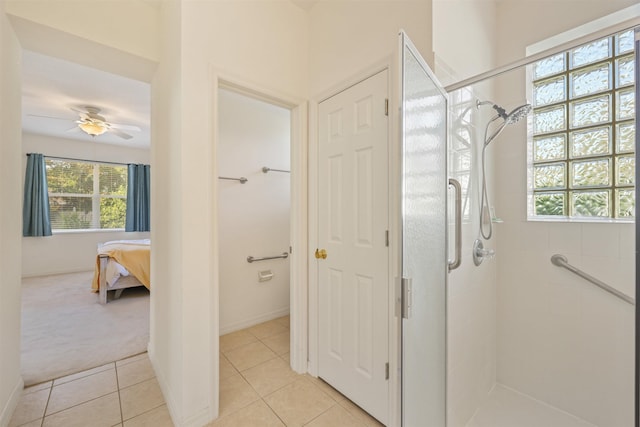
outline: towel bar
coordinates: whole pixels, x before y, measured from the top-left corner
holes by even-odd
[[[266,257],[256,258],[252,256],[248,256],[247,258],[247,262],[252,263],[252,262],[268,260],[275,259],[283,258],[287,258],[288,257],[288,253],[284,251],[281,255]]]

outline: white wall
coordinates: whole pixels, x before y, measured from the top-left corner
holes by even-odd
[[[244,185],[236,181],[218,180],[218,204],[220,261],[219,268],[220,292],[220,334],[244,328],[289,313],[289,258],[247,263],[247,256],[261,257],[279,255],[289,250],[290,204],[290,174],[279,172],[263,173],[261,169],[265,166],[277,169],[290,170],[290,111],[228,90],[220,90],[218,101],[219,108],[218,123],[218,172],[221,177],[245,177],[249,180]],[[259,283],[258,272],[269,270],[273,273],[273,279]]]
[[[95,252],[98,244],[109,240],[149,238],[149,232],[100,231],[56,233],[52,236],[44,237],[22,237],[22,277],[92,270],[95,265]],[[28,133],[24,133],[22,141],[22,174],[24,182],[24,172],[26,168],[26,153],[39,153],[52,156],[127,163],[142,163],[149,164],[150,159],[149,150],[138,149],[106,144],[102,144],[98,141],[84,141],[56,138]]]
[[[496,66],[497,34],[496,24],[497,18],[496,0],[433,0],[433,47],[436,58],[436,71],[443,85],[459,81],[490,69]],[[455,74],[449,75],[439,73],[438,66],[439,61],[443,63]]]
[[[101,1],[81,2],[65,0],[4,0],[7,4],[7,13],[28,19],[29,21],[47,26],[105,46],[109,46],[142,58],[153,60],[157,60],[159,53],[159,39],[157,35],[159,30],[158,11],[159,6],[152,1],[138,0],[128,0],[124,2]]]
[[[634,308],[566,271],[550,265],[550,256],[555,253],[565,254],[571,263],[634,297],[634,242],[635,228],[633,224],[610,224],[526,222],[526,130],[523,124],[505,131],[495,145],[497,185],[495,201],[497,214],[506,221],[498,226],[498,381],[595,424],[605,426],[627,426],[633,424]],[[635,3],[635,1],[567,1],[533,2],[500,2],[499,7],[499,62],[503,63],[524,56],[526,46]],[[523,69],[494,80],[500,101],[515,106],[526,98]]]
[[[309,46],[310,58],[309,64],[310,94],[316,96],[352,77],[366,68],[392,55],[397,48],[399,30],[404,29],[428,63],[433,64],[431,16],[432,8],[432,0],[384,0],[380,1],[321,1],[316,3],[310,12],[310,42]]]
[[[20,182],[21,158],[20,142],[21,138],[20,123],[21,100],[20,81],[20,48],[17,40],[4,12],[4,3],[0,2],[0,89],[0,169],[1,173],[0,186],[0,288],[2,293],[0,303],[0,426],[7,426],[20,396],[23,384],[20,374],[20,331],[21,283],[20,279],[21,261],[20,257],[21,235],[21,186],[16,184]]]
[[[484,126],[493,114],[487,109],[478,110],[475,106],[475,99],[487,99],[487,87],[474,87],[460,90],[450,94],[452,123],[449,152],[449,176],[458,179],[463,187],[462,262],[459,268],[449,273],[447,314],[448,322],[448,421],[452,427],[464,426],[487,397],[496,382],[496,281],[496,260],[487,259],[479,266],[475,266],[472,254],[474,241],[479,238],[479,209],[481,185],[481,150],[484,134]],[[455,231],[450,219],[449,237],[449,258],[453,259],[453,251]],[[493,196],[496,191],[490,175],[488,181],[488,192]],[[485,248],[492,249],[496,247],[495,239],[485,243]],[[455,203],[450,197],[450,213]],[[462,115],[466,118],[455,120]]]
[[[182,425],[183,413],[183,385],[181,377],[184,366],[184,355],[182,351],[183,306],[181,302],[182,287],[181,282],[181,189],[182,181],[180,176],[181,162],[181,148],[182,106],[180,73],[181,15],[179,2],[173,1],[163,3],[159,36],[161,49],[158,68],[151,85],[151,124],[152,130],[151,163],[160,173],[151,173],[151,238],[154,243],[151,253],[151,280],[154,284],[154,290],[151,294],[150,315],[150,335],[149,354],[166,402],[175,425]]]
[[[178,2],[163,2],[161,68],[152,86],[152,104],[155,139],[152,144],[152,163],[165,173],[151,184],[163,189],[163,195],[154,206],[153,228],[165,234],[157,237],[152,231],[152,239],[163,248],[151,255],[157,271],[151,273],[157,290],[152,305],[152,322],[156,318],[156,329],[152,334],[152,359],[176,425],[202,425],[217,414],[218,315],[217,250],[214,244],[216,231],[213,226],[217,208],[213,182],[217,174],[213,140],[216,136],[215,85],[213,71],[274,93],[303,98],[307,89],[307,13],[291,3],[275,1],[237,2]]]

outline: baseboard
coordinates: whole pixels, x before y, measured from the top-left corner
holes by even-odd
[[[199,412],[183,420],[182,419],[181,411],[177,407],[177,403],[171,392],[167,382],[162,373],[157,367],[157,362],[153,351],[150,344],[148,347],[148,356],[150,360],[163,396],[174,426],[179,427],[200,427],[211,422],[213,418],[212,413],[212,409],[208,407],[203,409]]]
[[[220,326],[219,334],[222,335],[253,326],[257,324],[261,323],[280,317],[288,315],[290,312],[289,306],[281,309],[246,319],[229,324],[223,325],[222,323]]]
[[[185,420],[181,427],[200,427],[205,426],[212,422],[212,418],[210,408],[204,408],[204,409]]]
[[[85,268],[71,269],[66,269],[62,271],[35,272],[27,273],[23,273],[21,277],[23,279],[28,278],[32,278],[45,276],[49,276],[67,274],[81,273],[88,272],[92,272],[93,270]]]
[[[19,377],[19,379],[13,390],[7,403],[2,410],[0,414],[0,427],[6,427],[8,426],[22,394],[24,387],[24,383],[22,377]]]
[[[176,406],[176,401],[172,394],[167,382],[162,371],[157,368],[157,361],[155,358],[155,354],[152,347],[149,342],[147,349],[148,356],[150,361],[163,396],[166,405],[173,423],[176,427],[180,425],[176,421],[181,419],[181,415],[180,412]]]

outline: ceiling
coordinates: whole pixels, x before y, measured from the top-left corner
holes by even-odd
[[[150,145],[150,84],[30,51],[23,50],[22,89],[22,125],[23,131],[37,134],[85,141],[92,143],[124,145],[129,147],[148,149]],[[139,127],[140,131],[121,129],[133,137],[127,140],[109,132],[93,137],[80,130],[75,122],[79,117],[79,113],[71,109],[85,110],[85,105],[101,108],[100,115],[113,125],[127,125]]]

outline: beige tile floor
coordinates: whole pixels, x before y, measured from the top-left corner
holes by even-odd
[[[382,426],[376,420],[320,379],[297,374],[289,368],[289,317],[287,316],[220,337],[220,417],[208,427],[330,426],[335,427],[361,427]],[[25,389],[8,427],[89,427],[124,427],[151,426],[156,427],[173,426],[150,362],[146,354],[136,356]]]
[[[39,426],[50,427],[90,427],[172,426],[166,406],[147,354],[140,355],[104,365],[99,367],[34,386],[26,388],[10,422],[9,427],[35,427]]]

